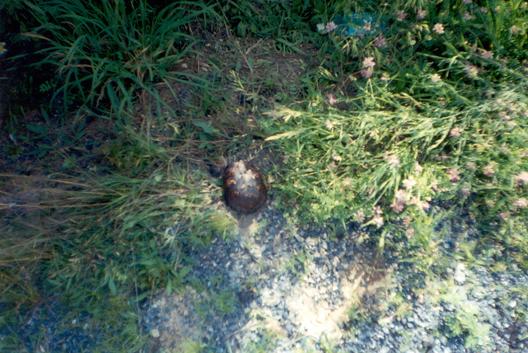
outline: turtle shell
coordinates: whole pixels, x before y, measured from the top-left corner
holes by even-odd
[[[245,214],[249,214],[255,212],[266,203],[267,195],[267,189],[261,173],[254,167],[243,161],[238,161],[228,165],[225,169],[223,175],[223,181],[224,197],[227,205],[235,211]]]

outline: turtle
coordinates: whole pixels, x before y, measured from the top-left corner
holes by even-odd
[[[266,202],[267,198],[267,188],[263,176],[259,170],[252,164],[243,160],[239,160],[228,164],[218,173],[222,178],[223,195],[226,204],[233,210],[242,214],[249,214],[254,213],[260,209]]]

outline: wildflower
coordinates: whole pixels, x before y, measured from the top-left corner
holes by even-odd
[[[510,218],[510,213],[506,211],[504,212],[499,213],[499,217],[504,221],[505,221]]]
[[[337,164],[333,161],[331,162],[327,165],[327,169],[331,171],[333,171],[337,169]]]
[[[413,205],[425,211],[427,211],[430,207],[430,206],[429,202],[425,201],[423,201],[419,198],[417,197],[413,197],[409,202],[409,204]]]
[[[488,177],[492,177],[495,173],[495,163],[490,163],[484,167],[482,172],[483,172],[484,175]]]
[[[386,47],[386,40],[384,36],[382,35],[380,35],[376,37],[374,41],[374,46],[377,48],[382,48]]]
[[[471,78],[477,78],[479,73],[479,71],[477,67],[471,64],[467,64],[464,69],[467,75]]]
[[[384,72],[381,77],[381,80],[384,81],[389,81],[390,79],[390,77],[388,73]]]
[[[518,26],[514,25],[512,26],[511,26],[510,30],[511,34],[515,35],[520,33],[521,31],[521,30]]]
[[[379,227],[380,227],[384,224],[383,213],[383,212],[380,206],[375,206],[373,210],[374,212],[374,217],[372,218],[372,222],[373,222]]]
[[[398,189],[395,194],[395,199],[397,202],[404,203],[407,201],[408,197],[408,195],[406,191],[401,189]]]
[[[340,162],[342,159],[342,157],[336,154],[335,153],[332,157],[332,159],[336,162]]]
[[[415,172],[419,174],[420,173],[423,171],[423,167],[417,162],[416,161],[414,168]]]
[[[409,226],[410,225],[412,220],[410,216],[406,216],[403,220],[403,224],[406,226]]]
[[[400,21],[404,21],[406,19],[407,15],[404,11],[398,11],[396,14],[396,16],[399,22]]]
[[[454,127],[456,128],[452,128],[449,133],[451,137],[457,138],[458,137],[461,135],[462,129],[458,127]]]
[[[335,124],[334,122],[330,120],[326,120],[325,123],[325,127],[330,130],[332,130],[334,128]]]
[[[325,29],[327,33],[334,31],[337,27],[337,26],[333,21],[326,23]]]
[[[365,57],[362,64],[363,65],[363,69],[360,72],[361,76],[365,78],[369,78],[371,77],[373,73],[373,69],[376,64],[373,57]]]
[[[431,75],[431,80],[433,83],[437,83],[441,81],[441,79],[440,75],[435,73]]]
[[[337,25],[332,21],[325,24],[324,23],[320,23],[316,25],[318,32],[322,33],[323,34],[329,33],[333,31],[337,28]]]
[[[363,211],[362,210],[358,210],[354,215],[355,220],[360,223],[363,223],[365,219],[365,215]]]
[[[443,24],[439,23],[436,23],[433,27],[433,31],[438,34],[443,34],[445,32],[445,28],[444,28]]]
[[[469,196],[471,192],[471,190],[470,186],[466,184],[461,190],[461,194],[465,197]]]
[[[3,53],[7,52],[7,50],[5,46],[7,44],[4,42],[0,42],[0,55],[5,54]]]
[[[528,206],[528,199],[524,198],[520,198],[515,201],[514,200],[513,206],[516,208],[527,208]]]
[[[391,205],[392,210],[397,213],[398,213],[402,212],[407,202],[408,196],[407,192],[403,190],[400,189],[396,191],[393,202]]]
[[[397,156],[390,154],[392,155],[386,155],[384,159],[391,167],[396,168],[400,166],[400,160]]]
[[[447,174],[451,182],[456,182],[460,180],[460,176],[459,171],[455,168],[450,168],[449,170],[448,168]]]
[[[406,230],[406,235],[409,239],[413,237],[415,235],[415,231],[414,228],[410,227],[409,226]]]
[[[523,171],[514,177],[514,181],[517,186],[524,186],[528,185],[528,171]]]
[[[466,4],[471,4],[472,2],[472,0],[463,0],[463,3]]]
[[[372,222],[376,224],[379,227],[383,226],[384,222],[384,220],[382,216],[380,215],[376,215],[372,218]]]
[[[480,7],[479,10],[482,14],[486,14],[488,11],[489,10],[485,7]]]
[[[416,185],[416,181],[413,177],[409,177],[403,181],[403,185],[406,190],[410,190],[411,189]]]
[[[360,71],[360,75],[364,78],[368,78],[372,77],[373,73],[373,69],[372,68],[368,68]]]
[[[342,185],[345,187],[350,187],[352,184],[352,179],[349,177],[347,177],[343,179]]]
[[[418,9],[417,12],[416,17],[419,21],[420,20],[424,19],[427,15],[427,11],[422,9]]]
[[[334,105],[337,103],[337,100],[334,94],[330,93],[326,94],[326,97],[329,105],[333,106]]]
[[[365,57],[362,62],[363,68],[373,68],[376,64],[373,57]]]
[[[371,23],[369,22],[365,22],[365,23],[363,27],[364,30],[367,31],[367,32],[371,30]]]

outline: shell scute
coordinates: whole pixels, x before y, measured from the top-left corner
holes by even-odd
[[[254,213],[265,204],[267,197],[267,189],[262,174],[254,167],[243,161],[238,161],[228,165],[225,169],[223,175],[223,180],[224,198],[227,205],[235,211],[246,214]]]

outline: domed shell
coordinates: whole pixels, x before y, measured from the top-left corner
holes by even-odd
[[[265,204],[267,197],[267,189],[261,174],[257,169],[243,161],[238,161],[228,165],[224,170],[223,181],[224,197],[227,205],[234,210],[241,213],[246,214],[254,213]]]

